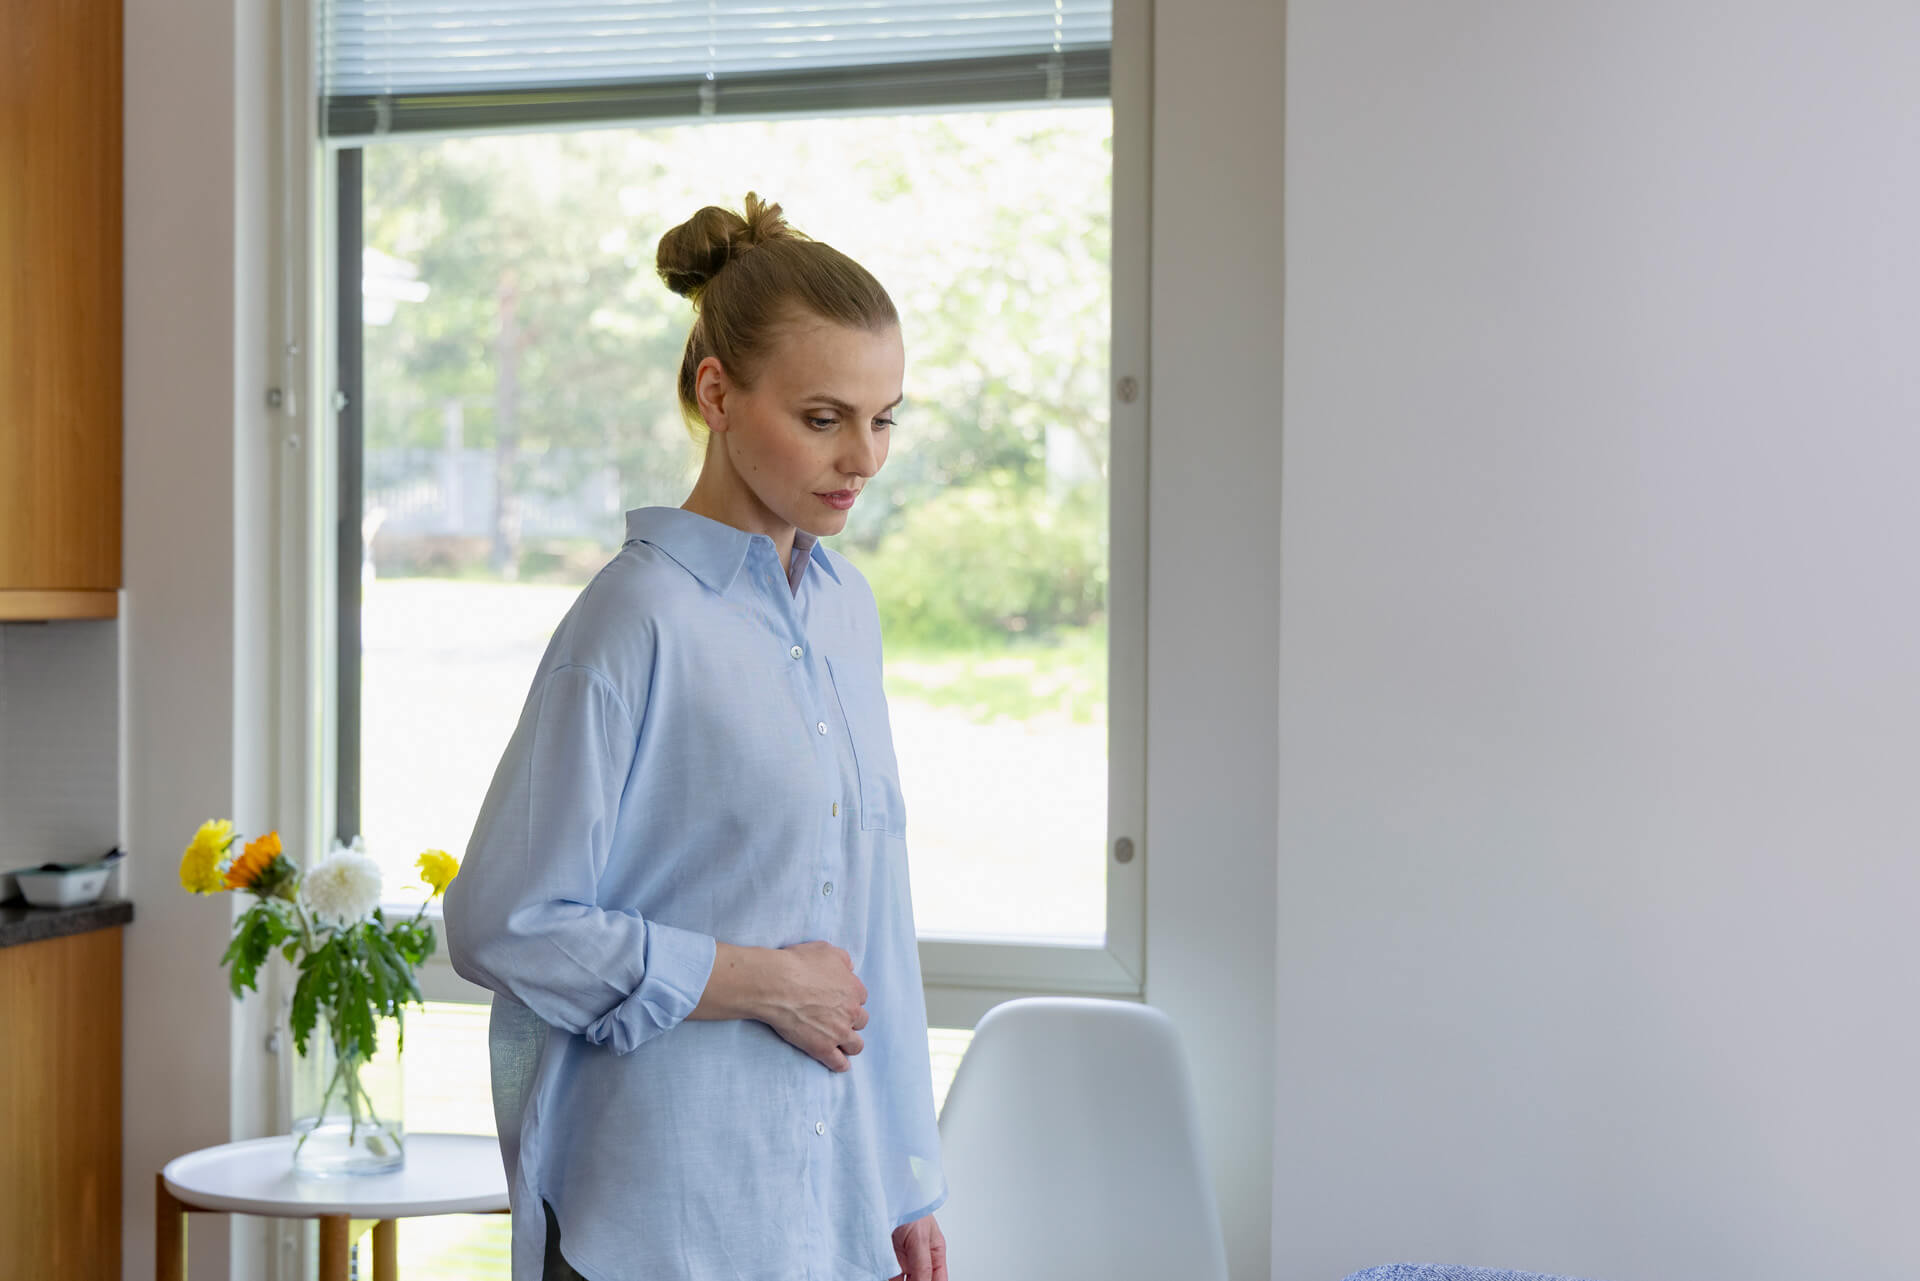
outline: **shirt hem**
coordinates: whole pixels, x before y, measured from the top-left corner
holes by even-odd
[[[895,1222],[892,1228],[896,1229],[914,1221],[932,1214],[945,1204],[950,1195],[950,1187],[943,1189],[939,1195],[922,1208],[912,1212]]]

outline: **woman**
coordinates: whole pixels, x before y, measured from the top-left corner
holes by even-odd
[[[552,636],[446,902],[446,943],[455,970],[495,992],[492,1042],[496,1111],[514,1206],[514,1278],[582,1276],[592,1281],[945,1281],[945,1243],[931,1214],[945,1199],[906,863],[905,816],[881,681],[881,645],[874,599],[861,573],[815,540],[841,531],[854,500],[883,464],[905,364],[896,311],[882,286],[855,261],[787,227],[778,208],[748,194],[744,216],[710,205],[660,240],[658,273],[696,308],[677,387],[690,430],[707,431],[702,472],[684,505],[630,511],[625,545],[585,588]]]

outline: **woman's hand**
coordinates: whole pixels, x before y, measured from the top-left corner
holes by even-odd
[[[849,1056],[859,1053],[865,1044],[857,1032],[868,1024],[867,989],[852,969],[850,953],[825,941],[809,941],[778,950],[786,960],[787,975],[764,1020],[784,1039],[835,1072],[850,1070]]]
[[[929,1215],[896,1228],[891,1240],[903,1272],[891,1281],[948,1281],[945,1240],[933,1216]]]

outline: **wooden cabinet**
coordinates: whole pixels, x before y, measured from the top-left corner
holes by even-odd
[[[0,1158],[0,1272],[9,1277],[117,1281],[121,1273],[122,986],[122,928],[114,927],[0,948]]]
[[[112,616],[121,579],[122,339],[122,0],[0,0],[0,619]]]

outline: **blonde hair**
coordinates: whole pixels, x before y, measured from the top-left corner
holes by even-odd
[[[748,192],[744,215],[719,206],[706,206],[660,238],[655,268],[668,289],[694,302],[695,316],[683,353],[677,388],[682,413],[696,442],[703,439],[705,424],[697,403],[695,373],[706,356],[716,356],[735,384],[751,390],[784,325],[810,315],[854,328],[878,331],[899,323],[892,299],[871,273],[847,255],[792,228],[777,205]]]

